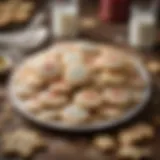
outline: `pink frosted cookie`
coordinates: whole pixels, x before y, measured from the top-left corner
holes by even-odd
[[[51,59],[51,58],[46,56],[42,61],[37,61],[37,64],[33,65],[33,67],[36,71],[43,79],[47,79],[57,77],[61,74],[62,70],[62,67],[60,61],[58,61],[55,59]]]
[[[129,102],[130,104],[131,98],[131,94],[130,90],[122,88],[109,88],[105,90],[103,94],[104,98],[105,101],[111,104],[118,105],[126,106]]]
[[[90,89],[89,90],[85,89],[87,90],[83,90],[76,94],[74,98],[74,102],[78,105],[85,108],[90,108],[88,109],[93,108],[95,108],[99,106],[100,104],[101,106],[102,100],[99,94],[99,93],[94,90]]]
[[[84,84],[90,77],[89,71],[87,67],[85,65],[81,65],[78,64],[70,66],[67,68],[66,69],[65,73],[64,78],[67,83],[72,85],[75,86]]]
[[[69,124],[77,124],[82,123],[86,120],[88,119],[89,115],[89,114],[86,109],[85,111],[84,109],[77,106],[73,104],[74,105],[70,105],[66,107],[66,108],[61,111],[61,117],[64,122],[64,123]]]
[[[38,75],[32,68],[30,65],[30,67],[26,66],[24,66],[20,68],[19,69],[16,73],[13,78],[15,84],[24,83],[28,83],[26,82],[31,83],[33,82],[33,86],[34,84],[36,85],[40,85],[38,84],[42,82],[42,81]]]
[[[24,97],[28,97],[33,96],[34,93],[38,90],[41,85],[43,85],[43,80],[34,72],[29,68],[20,68],[20,69],[15,75],[13,78],[13,81],[14,89],[17,95],[24,98]]]
[[[67,81],[59,80],[61,81],[53,82],[53,84],[49,87],[49,91],[51,92],[62,93],[67,93],[71,91],[71,86],[67,83],[65,82]]]
[[[66,104],[68,100],[67,96],[58,94],[54,92],[51,92],[47,91],[42,93],[39,95],[39,98],[42,104],[48,106],[50,108],[55,108],[60,107]]]

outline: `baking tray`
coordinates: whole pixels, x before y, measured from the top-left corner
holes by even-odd
[[[33,1],[35,4],[35,9],[32,14],[30,18],[24,22],[22,23],[12,23],[8,25],[1,27],[0,28],[0,32],[4,32],[2,33],[16,31],[24,28],[28,26],[29,25],[30,25],[37,15],[38,14],[41,12],[43,12],[46,8],[49,2],[49,0],[30,0],[28,1]],[[0,0],[0,1],[4,1],[5,0]]]
[[[8,90],[9,91],[8,94],[10,99],[13,104],[13,108],[21,115],[26,119],[40,127],[42,127],[51,130],[63,132],[78,133],[91,133],[108,129],[112,129],[117,127],[128,122],[132,119],[138,115],[144,110],[148,103],[150,99],[151,95],[152,88],[150,75],[149,74],[142,62],[135,56],[130,55],[133,60],[135,64],[135,66],[138,72],[139,72],[146,83],[146,86],[144,90],[144,96],[143,101],[142,101],[124,114],[125,115],[115,120],[105,121],[99,123],[93,124],[84,125],[80,126],[69,126],[59,123],[56,122],[51,124],[40,121],[33,115],[27,112],[23,106],[23,102],[19,101],[14,92],[12,84],[12,79],[14,75],[14,72],[9,81]],[[15,69],[15,71],[24,64],[22,63]],[[47,50],[40,52],[41,53],[43,52],[45,53],[46,51]],[[35,54],[35,55],[39,54],[39,53]]]

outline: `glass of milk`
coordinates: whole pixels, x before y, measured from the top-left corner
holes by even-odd
[[[78,33],[78,29],[79,17],[78,19],[79,11],[79,5],[78,0],[55,0],[52,5],[52,11],[51,9],[52,15],[51,13],[52,19],[52,32],[54,37],[57,38],[62,38],[66,37],[68,38],[76,36]]]
[[[129,41],[130,45],[136,48],[145,49],[151,49],[155,45],[157,38],[156,40],[157,32],[157,22],[156,17],[154,13],[148,10],[141,9],[137,7],[133,8],[132,9],[132,14],[130,19],[129,28]]]

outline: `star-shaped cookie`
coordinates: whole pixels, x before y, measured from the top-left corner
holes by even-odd
[[[6,134],[2,137],[2,141],[3,145],[2,149],[4,154],[14,154],[18,155],[22,157],[29,157],[36,151],[40,149],[41,149],[46,146],[45,143],[44,139],[36,132],[28,130],[29,129],[19,129],[14,131]]]

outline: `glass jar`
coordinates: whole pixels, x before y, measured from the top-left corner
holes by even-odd
[[[79,9],[78,0],[55,0],[52,4],[51,8],[52,26],[52,32],[54,37],[58,38],[69,37],[73,37],[77,35],[78,33],[78,19]]]
[[[132,11],[129,24],[129,44],[134,47],[136,48],[145,49],[149,49],[153,48],[156,42],[157,37],[157,24],[156,17],[154,13],[146,9],[142,9],[142,8],[138,6],[134,6],[132,9]]]

